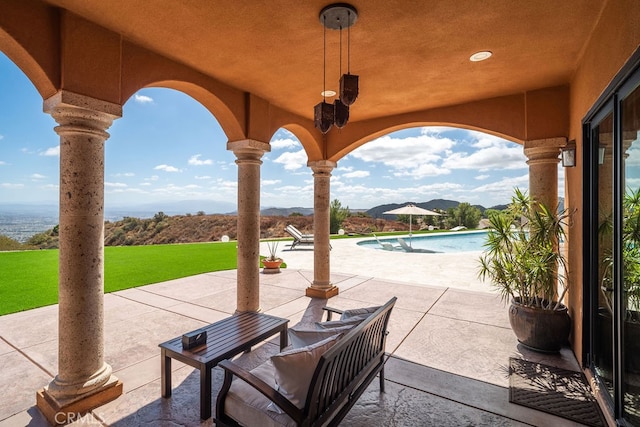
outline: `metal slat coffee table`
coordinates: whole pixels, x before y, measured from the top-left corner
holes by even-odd
[[[200,401],[201,419],[211,418],[212,402],[211,387],[212,369],[221,361],[232,357],[242,352],[250,351],[251,347],[280,332],[280,350],[288,345],[287,329],[289,320],[255,312],[245,312],[227,318],[204,327],[197,330],[207,332],[207,343],[187,350],[182,348],[182,337],[178,337],[160,344],[161,352],[161,395],[166,398],[171,397],[171,358],[175,359],[200,370]]]

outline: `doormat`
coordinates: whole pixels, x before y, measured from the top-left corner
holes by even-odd
[[[509,375],[509,402],[524,406],[594,427],[602,427],[606,426],[601,412],[592,394],[586,379],[582,373],[568,370],[515,358],[510,358]]]

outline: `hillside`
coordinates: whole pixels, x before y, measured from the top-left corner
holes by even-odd
[[[224,234],[234,241],[237,237],[237,217],[230,215],[189,215],[163,216],[157,214],[154,218],[144,219],[128,218],[118,221],[105,223],[105,245],[141,245],[219,241]],[[261,216],[261,239],[271,238],[290,237],[283,229],[290,223],[304,233],[313,233],[313,216]],[[408,230],[408,225],[397,221],[358,217],[348,217],[343,224],[343,229],[348,233],[368,233],[375,231]]]

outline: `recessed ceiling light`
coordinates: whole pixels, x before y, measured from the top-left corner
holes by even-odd
[[[326,97],[331,97],[336,96],[336,92],[332,90],[326,90],[322,92],[321,91],[321,96]]]
[[[485,60],[491,57],[493,52],[489,51],[480,51],[475,53],[470,57],[470,61],[475,62],[477,62]]]

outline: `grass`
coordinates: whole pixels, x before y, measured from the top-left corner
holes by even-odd
[[[237,242],[217,243],[105,247],[105,293],[203,273],[237,268]],[[41,250],[39,251],[0,252],[0,315],[58,303],[58,250]]]
[[[237,268],[237,242],[131,246],[105,246],[105,289],[106,293],[203,273]],[[57,303],[58,299],[58,250],[44,250],[5,252],[0,253],[0,315],[12,313]],[[376,233],[379,237],[406,234],[401,232]],[[339,238],[366,237],[366,235],[346,236],[331,236],[332,239]],[[413,233],[421,235],[425,231]]]

